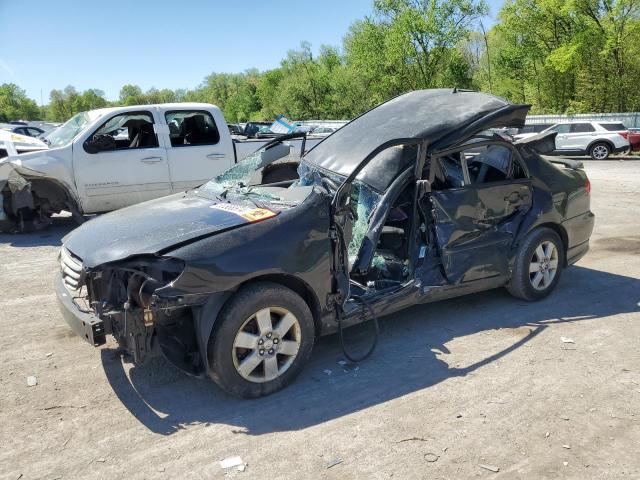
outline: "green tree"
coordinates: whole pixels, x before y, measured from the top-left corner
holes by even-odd
[[[125,84],[121,89],[119,95],[119,100],[120,104],[125,105],[135,105],[142,104],[146,103],[141,89],[139,86],[131,84]]]
[[[569,113],[588,112],[625,111],[640,108],[640,96],[636,87],[640,74],[640,58],[637,54],[640,42],[639,0],[512,0],[501,9],[498,23],[488,35],[489,55],[481,63],[490,65],[493,75],[493,91],[510,99],[533,104],[533,112],[564,112]],[[481,67],[474,70],[474,79],[483,89],[488,87],[486,72]]]
[[[40,111],[35,101],[27,97],[25,91],[12,83],[0,84],[0,121],[5,122],[19,119],[28,120],[38,119],[40,115]]]
[[[58,122],[63,122],[69,119],[70,117],[79,112],[105,107],[109,104],[104,97],[104,91],[97,89],[89,89],[81,93],[77,91],[75,87],[71,86],[67,86],[64,90],[53,89],[50,94],[50,102],[47,108],[47,119]]]
[[[426,1],[416,0],[375,0],[374,5],[374,16],[353,24],[345,40],[346,64],[360,74],[371,105],[409,90],[447,86],[469,87],[471,83],[471,72],[458,45],[470,36],[474,22],[488,11],[484,0],[453,0],[449,1],[437,0]]]

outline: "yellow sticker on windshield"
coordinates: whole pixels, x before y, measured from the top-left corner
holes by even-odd
[[[250,221],[257,221],[262,220],[273,217],[277,214],[267,209],[255,208],[242,213],[241,216],[246,219]]]

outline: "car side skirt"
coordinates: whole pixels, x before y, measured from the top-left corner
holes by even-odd
[[[415,281],[411,281],[393,292],[382,292],[371,295],[367,300],[378,318],[387,316],[415,305],[424,304],[457,297],[505,286],[508,281],[508,276],[496,276],[489,278],[476,280],[454,285],[431,286],[421,285]],[[362,310],[362,303],[349,299],[345,306],[344,326],[348,327],[371,319],[368,309]],[[322,335],[330,334],[337,332],[337,324],[323,329]]]

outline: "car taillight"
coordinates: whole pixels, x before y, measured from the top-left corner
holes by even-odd
[[[588,195],[589,194],[590,196],[591,190],[591,184],[589,180],[590,179],[587,179],[585,185],[585,189]]]
[[[625,132],[619,132],[619,136],[620,134],[625,140],[629,140],[628,139],[629,132],[627,131],[623,131]]]

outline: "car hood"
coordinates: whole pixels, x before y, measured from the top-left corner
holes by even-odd
[[[135,205],[100,216],[87,222],[72,232],[63,239],[64,247],[82,260],[84,266],[89,268],[137,255],[157,254],[169,248],[217,233],[273,217],[278,214],[267,209],[255,207],[252,203],[230,203],[217,201],[191,193],[181,193]]]

